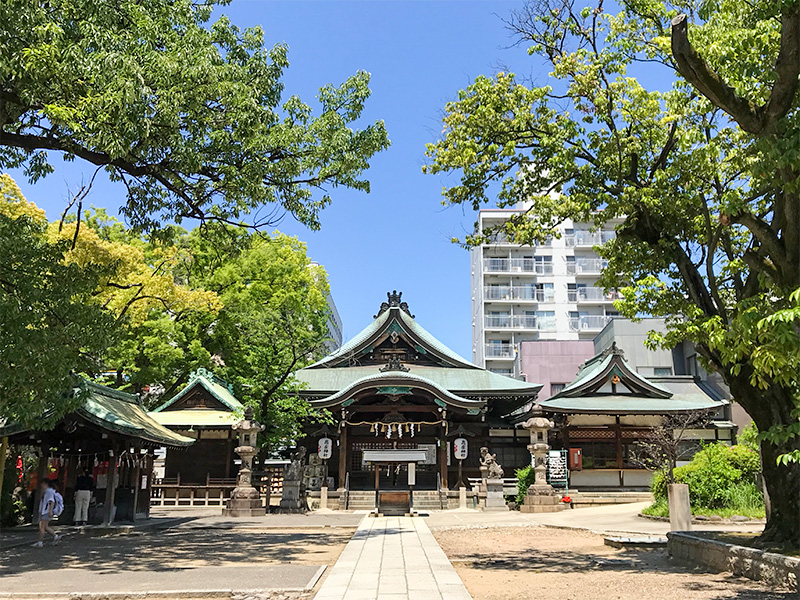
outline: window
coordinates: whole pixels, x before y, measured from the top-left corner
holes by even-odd
[[[617,468],[617,453],[616,442],[598,442],[581,442],[573,444],[573,447],[580,447],[582,452],[582,465],[584,469],[596,469]]]
[[[654,367],[654,376],[658,377],[671,376],[672,374],[672,367]]]
[[[566,383],[551,383],[550,386],[551,395],[554,395],[560,392],[566,387]]]
[[[535,315],[536,315],[537,324],[539,329],[547,331],[556,329],[556,324],[555,311],[536,311]]]

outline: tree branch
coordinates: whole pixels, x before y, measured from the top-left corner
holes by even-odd
[[[781,18],[781,45],[775,67],[778,76],[772,88],[769,99],[763,106],[757,106],[741,96],[711,68],[692,46],[688,38],[687,15],[681,14],[672,19],[671,46],[679,73],[713,103],[733,117],[745,131],[757,135],[774,132],[777,124],[791,109],[800,74],[800,8],[795,5],[784,9]]]

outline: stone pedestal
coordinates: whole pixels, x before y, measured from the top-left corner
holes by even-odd
[[[535,415],[522,425],[530,431],[530,443],[527,448],[531,454],[534,474],[534,483],[528,488],[524,502],[520,508],[520,512],[531,513],[554,512],[563,510],[566,506],[561,502],[561,498],[547,481],[547,458],[550,447],[548,443],[548,432],[554,426],[553,422],[543,416],[540,408],[533,411]]]
[[[529,513],[557,512],[565,509],[567,507],[561,502],[561,498],[550,485],[539,486],[535,484],[529,487],[523,505],[520,506],[520,512]]]
[[[281,512],[303,512],[305,509],[305,502],[301,495],[301,482],[298,480],[292,480],[288,481],[284,480],[283,486],[282,497],[280,503],[280,508]]]
[[[503,481],[500,479],[488,479],[486,482],[486,500],[485,511],[509,511],[503,492]]]
[[[691,531],[691,512],[689,492],[689,487],[685,484],[668,484],[667,488],[668,494],[668,501],[670,524],[671,531]]]
[[[262,506],[262,502],[258,491],[250,484],[251,470],[243,468],[239,472],[237,480],[237,486],[233,491],[222,512],[223,516],[236,517],[251,517],[264,516],[266,513],[266,508]]]
[[[257,452],[257,436],[265,427],[253,419],[253,407],[246,407],[244,415],[244,419],[234,424],[231,428],[238,433],[240,445],[234,449],[242,461],[242,465],[237,475],[237,484],[233,491],[222,512],[223,516],[236,517],[249,517],[264,516],[267,510],[262,505],[259,491],[252,486],[251,477],[253,459]]]

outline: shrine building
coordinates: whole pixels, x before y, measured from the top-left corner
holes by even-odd
[[[645,377],[632,370],[615,344],[585,363],[571,383],[548,399],[536,399],[542,385],[487,371],[455,354],[419,325],[399,293],[391,292],[371,324],[334,353],[295,374],[302,388],[296,393],[307,400],[312,408],[330,411],[335,424],[322,432],[309,429],[303,442],[309,454],[306,485],[312,493],[326,482],[329,489],[352,494],[372,492],[380,503],[379,492],[386,490],[429,490],[444,492],[459,488],[459,466],[462,485],[475,489],[480,473],[480,450],[486,446],[503,468],[505,478],[514,478],[516,470],[531,464],[529,432],[521,427],[534,411],[545,414],[556,423],[550,441],[554,453],[561,452],[562,465],[568,462],[569,472],[562,484],[573,489],[647,489],[653,474],[632,462],[632,451],[667,414],[703,411],[710,416],[708,423],[686,433],[686,445],[698,448],[702,440],[733,442],[735,426],[730,421],[730,403],[694,376]],[[330,440],[330,458],[321,461],[316,446],[321,436]],[[467,458],[460,462],[453,455],[453,442],[466,440]],[[512,479],[506,494],[514,493]],[[440,507],[448,506],[446,493]]]
[[[513,379],[476,366],[449,349],[418,324],[399,293],[391,292],[374,317],[374,321],[341,348],[318,362],[297,372],[296,377],[303,386],[298,393],[316,409],[326,409],[332,413],[336,424],[331,458],[309,482],[309,489],[319,488],[322,478],[327,478],[332,489],[365,490],[408,489],[410,472],[414,490],[437,490],[457,487],[458,461],[452,457],[451,446],[456,438],[468,439],[469,453],[463,464],[463,479],[480,477],[479,456],[481,446],[489,446],[512,478],[515,469],[530,464],[526,431],[515,429],[514,423],[523,419],[534,402],[541,385]],[[317,452],[317,440],[310,430],[305,440],[310,454]]]

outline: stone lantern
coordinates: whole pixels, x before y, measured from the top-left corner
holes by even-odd
[[[547,463],[550,446],[548,442],[548,433],[554,426],[553,421],[545,417],[541,407],[535,405],[532,417],[523,423],[522,427],[529,430],[530,438],[528,449],[531,454],[534,474],[534,483],[528,487],[524,503],[520,508],[520,512],[555,512],[565,508],[555,490],[547,481]]]
[[[257,452],[257,435],[265,429],[264,425],[255,421],[252,407],[247,407],[244,414],[244,418],[233,425],[232,429],[238,433],[239,444],[234,450],[241,459],[241,465],[237,477],[237,483],[223,512],[223,516],[242,517],[260,516],[266,514],[266,510],[262,505],[259,491],[252,486],[251,478],[252,474],[252,461]]]

